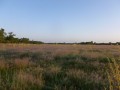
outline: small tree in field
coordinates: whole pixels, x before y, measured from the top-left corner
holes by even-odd
[[[14,42],[14,38],[15,34],[12,33],[14,32],[9,32],[6,38],[6,41],[9,42],[13,43]]]
[[[5,41],[5,37],[6,33],[5,33],[3,28],[1,28],[0,31],[0,43],[3,43]]]

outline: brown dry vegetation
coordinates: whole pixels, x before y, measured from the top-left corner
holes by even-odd
[[[102,89],[111,90],[109,89],[114,90],[118,89],[119,90],[119,71],[120,51],[120,46],[108,45],[59,45],[40,44],[42,45],[22,44],[0,44],[0,90],[104,90]],[[117,85],[118,87],[117,87],[113,85]],[[113,60],[114,57],[115,63]],[[116,75],[116,78],[113,76]]]

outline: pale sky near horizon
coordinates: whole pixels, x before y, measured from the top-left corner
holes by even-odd
[[[85,41],[106,42],[120,42],[120,0],[0,0],[0,27],[4,28],[7,32],[13,32],[15,33],[17,37],[27,37],[31,39],[32,40],[39,40],[45,42],[80,42]]]

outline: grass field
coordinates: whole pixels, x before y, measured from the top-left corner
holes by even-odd
[[[0,90],[120,90],[120,70],[119,66],[120,58],[120,46],[115,45],[53,45],[43,44],[39,45],[21,44],[0,44]]]

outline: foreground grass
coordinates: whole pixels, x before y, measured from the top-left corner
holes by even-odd
[[[118,72],[120,53],[118,48],[120,47],[116,46],[88,46],[62,45],[11,45],[3,45],[1,46],[5,48],[1,48],[0,53],[0,90],[105,90],[103,89],[110,90],[114,90],[114,85],[110,83],[116,82],[113,78],[114,74],[119,75],[119,73],[112,73],[111,71],[117,71]],[[112,58],[116,59],[116,62],[111,62]],[[106,57],[107,57],[111,58],[110,59],[109,61]],[[117,80],[119,80],[118,75],[116,79]],[[112,86],[113,88],[109,88]],[[114,66],[114,70],[113,69],[112,66],[113,68]],[[106,72],[107,69],[107,74]]]
[[[119,65],[115,59],[111,59],[112,60],[108,59],[109,60],[109,67],[108,70],[106,72],[107,72],[108,80],[109,81],[109,90],[120,90],[120,68]],[[110,62],[110,61],[112,61]],[[112,62],[112,63],[111,62]]]

